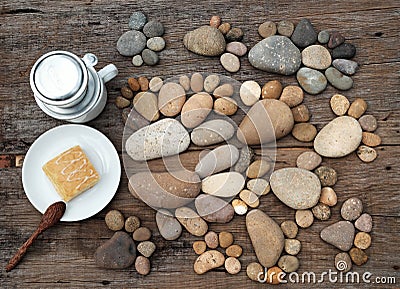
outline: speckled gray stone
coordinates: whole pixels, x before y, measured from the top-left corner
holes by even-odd
[[[165,40],[161,37],[152,37],[154,38],[149,38],[147,41],[147,47],[152,50],[157,52],[163,50],[165,47]]]
[[[248,146],[244,146],[240,151],[240,155],[238,160],[234,167],[234,171],[242,173],[247,169],[251,162],[254,156],[254,152],[253,149]]]
[[[328,43],[329,39],[330,39],[330,35],[328,31],[327,30],[323,30],[319,32],[318,37],[318,42],[322,44],[324,44]]]
[[[343,251],[347,251],[351,249],[353,243],[355,231],[354,225],[348,221],[340,221],[333,224],[323,229],[320,234],[321,239]]]
[[[353,221],[360,217],[361,213],[362,213],[363,207],[362,201],[358,198],[357,197],[353,197],[348,199],[342,204],[341,211],[341,215],[344,219],[349,221]]]
[[[158,54],[153,51],[149,49],[144,49],[142,53],[142,58],[145,64],[152,66],[157,64],[159,60]]]
[[[291,39],[296,46],[303,48],[315,43],[317,40],[317,36],[318,36],[314,28],[309,20],[304,18],[297,25],[291,37]]]
[[[336,88],[340,90],[346,90],[350,89],[353,85],[353,81],[351,77],[345,75],[335,68],[334,67],[330,67],[325,71],[325,75],[330,84]]]
[[[358,68],[358,63],[354,61],[345,59],[335,59],[332,64],[333,64],[333,66],[341,72],[347,75],[354,75]]]
[[[141,55],[135,55],[132,59],[132,64],[137,67],[141,67],[139,66],[143,65],[143,60]]]
[[[302,88],[307,92],[310,94],[317,94],[321,92],[326,88],[327,84],[327,80],[323,73],[319,71],[309,68],[305,67],[301,67],[298,71],[296,75],[297,80]]]
[[[162,36],[164,33],[164,28],[162,24],[158,21],[152,20],[145,24],[145,25],[143,28],[143,33],[149,38],[160,36]]]
[[[117,45],[117,49],[120,54],[124,56],[131,56],[139,54],[142,52],[146,45],[146,37],[142,32],[134,30],[130,30],[132,31],[128,31],[121,35],[121,36],[118,40]]]
[[[128,25],[130,29],[139,30],[140,30],[143,28],[147,21],[147,17],[143,13],[139,11],[140,12],[135,12],[131,14]]]

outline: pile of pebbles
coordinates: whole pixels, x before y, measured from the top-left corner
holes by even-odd
[[[141,67],[144,63],[150,66],[156,65],[159,61],[158,52],[162,51],[165,47],[165,41],[163,37],[164,31],[164,27],[161,22],[154,20],[148,21],[146,15],[141,12],[134,12],[130,17],[128,26],[131,30],[128,31],[121,35],[117,42],[117,50],[122,55],[132,57],[132,64],[137,67]]]
[[[258,32],[264,39],[250,49],[248,57],[251,65],[256,68],[261,70],[284,75],[291,75],[296,73],[297,80],[301,87],[309,94],[320,94],[326,87],[328,82],[334,87],[340,90],[348,90],[354,85],[351,76],[355,74],[358,68],[357,62],[350,60],[356,53],[356,48],[353,44],[345,42],[345,37],[337,31],[331,31],[325,30],[317,32],[311,22],[307,19],[302,19],[296,26],[291,22],[287,20],[280,21],[277,25],[271,21],[264,22],[259,27]]]
[[[113,269],[121,269],[130,267],[133,263],[138,274],[143,275],[148,275],[151,269],[150,258],[156,250],[156,245],[151,241],[150,241],[152,234],[149,228],[141,226],[141,222],[139,218],[135,216],[130,216],[125,219],[122,213],[117,210],[110,210],[105,217],[105,222],[108,228],[116,233],[96,250],[95,255],[95,261],[97,265],[102,268]],[[141,254],[137,256],[137,252]]]
[[[133,107],[126,107],[123,112],[126,120],[125,133],[127,137],[125,144],[126,152],[132,162],[141,162],[159,158],[176,156],[185,151],[191,143],[202,148],[198,163],[193,171],[181,170],[160,173],[147,171],[134,174],[129,178],[129,190],[132,195],[154,208],[163,208],[157,211],[156,222],[161,236],[168,240],[175,240],[181,235],[183,228],[194,236],[204,237],[205,241],[195,241],[194,250],[200,255],[194,265],[195,273],[202,274],[225,263],[227,271],[231,273],[241,269],[240,261],[227,258],[217,250],[219,235],[209,229],[208,223],[226,223],[231,221],[235,215],[246,215],[246,227],[258,260],[248,265],[246,271],[251,280],[259,281],[259,273],[264,267],[275,273],[296,271],[300,263],[296,256],[301,248],[301,242],[296,238],[299,227],[305,229],[311,226],[315,220],[325,221],[331,218],[331,208],[337,204],[338,197],[334,189],[338,176],[335,170],[322,164],[322,157],[339,158],[356,151],[361,160],[368,162],[359,152],[366,147],[374,151],[373,146],[380,144],[380,137],[372,132],[377,128],[376,119],[371,115],[364,115],[367,109],[366,102],[358,97],[351,103],[345,96],[336,94],[330,100],[332,111],[338,116],[318,131],[310,122],[310,112],[303,103],[304,93],[300,86],[284,86],[274,79],[261,86],[255,81],[233,83],[226,77],[194,73],[190,77],[185,75],[165,81],[156,76],[149,81],[129,78],[124,90],[130,89],[128,101],[133,98]],[[273,160],[265,157],[254,159],[254,151],[247,145],[260,145],[272,141],[269,135],[261,135],[267,119],[264,109],[268,114],[271,126],[277,140],[291,133],[298,141],[313,142],[315,148],[299,155],[295,166],[273,171]],[[257,208],[265,195],[271,192],[287,206],[296,211],[294,220],[287,220],[279,225],[269,216]],[[329,237],[350,240],[355,248],[339,246],[342,251],[351,250],[349,255],[354,264],[362,264],[364,249],[368,240],[365,229],[358,229],[363,233],[356,237],[347,230],[330,230]],[[246,112],[237,129],[231,118],[239,108]],[[347,201],[343,206],[342,213],[344,219],[354,208]],[[368,217],[357,215],[353,220],[360,218],[357,225],[366,227]],[[335,244],[331,239],[324,238],[321,231],[321,238],[328,243]],[[266,282],[274,284],[279,281],[275,278]],[[342,252],[337,260],[344,259]]]
[[[220,56],[220,61],[223,68],[230,73],[234,73],[240,70],[240,57],[244,56],[247,52],[247,46],[241,42],[244,34],[241,28],[235,27],[231,27],[231,23],[227,22],[222,23],[220,16],[212,16],[209,25],[201,26],[201,27],[187,33],[184,38],[183,41],[185,48],[194,53],[205,56]]]

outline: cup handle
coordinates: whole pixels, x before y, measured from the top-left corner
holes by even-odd
[[[109,64],[97,72],[98,74],[102,79],[105,84],[106,83],[118,75],[118,71],[117,67],[113,64]]]

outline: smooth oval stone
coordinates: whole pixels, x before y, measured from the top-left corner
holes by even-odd
[[[304,152],[297,157],[296,163],[297,167],[311,171],[318,167],[321,164],[322,160],[321,156],[316,153],[313,151],[308,151]]]
[[[162,209],[157,211],[156,216],[156,223],[159,231],[162,237],[167,240],[176,240],[180,236],[182,231],[182,227],[178,220],[167,210]]]
[[[377,119],[372,115],[363,115],[358,120],[363,130],[368,132],[372,132],[376,130],[378,125],[377,123]]]
[[[201,185],[199,176],[195,173],[184,170],[176,171],[172,173],[166,172],[159,173],[143,172],[137,173],[131,176],[129,180],[129,190],[132,195],[139,198],[151,207],[171,209],[182,206],[190,202],[195,198],[196,198],[200,191]]]
[[[133,101],[133,105],[136,111],[142,115],[145,118],[150,121],[154,121],[158,119],[159,118],[158,103],[157,97],[154,93],[147,91],[145,92],[140,92],[136,94]]]
[[[273,172],[270,179],[271,188],[274,194],[286,205],[294,209],[307,209],[316,205],[319,199],[321,190],[321,185],[317,176],[313,172],[298,168],[284,168]]]
[[[351,249],[353,243],[355,231],[354,225],[348,221],[340,221],[333,224],[323,229],[320,234],[321,239],[343,251],[347,251]]]
[[[216,28],[209,26],[203,26],[198,28],[193,31],[187,33],[184,37],[184,46],[190,51],[200,55],[209,56],[216,56],[220,55],[225,51],[226,45],[225,39],[222,33]]]
[[[135,55],[132,59],[132,64],[137,67],[140,67],[144,63],[143,59],[141,55]]]
[[[214,112],[220,115],[227,115],[229,116],[235,114],[238,109],[238,107],[237,103],[234,99],[227,97],[222,97],[217,99],[216,99],[214,103]]]
[[[203,179],[202,184],[202,191],[207,194],[219,197],[232,197],[237,195],[243,188],[245,184],[245,180],[243,176],[239,173],[235,172],[224,172],[226,173],[221,173],[213,175]]]
[[[130,266],[134,263],[136,256],[136,247],[132,237],[125,232],[121,231],[116,231],[112,238],[108,240],[102,245],[98,247],[95,253],[94,258],[97,265],[102,268],[113,269],[121,269],[126,268]]]
[[[259,84],[255,81],[246,81],[242,83],[242,84],[239,91],[240,97],[243,103],[247,106],[251,106],[255,104],[260,98],[261,94],[261,88]]]
[[[140,129],[135,132],[127,139],[125,147],[127,153],[134,161],[144,161],[178,154],[186,150],[190,143],[190,138],[188,132],[176,119],[166,118]]]
[[[158,99],[158,107],[161,113],[166,116],[174,116],[180,113],[183,105],[184,105],[186,98],[186,94],[184,88],[180,85],[176,83],[165,83],[161,88],[159,92]]]
[[[315,43],[317,39],[318,35],[310,21],[308,19],[304,18],[297,24],[295,29],[291,37],[291,39],[296,46],[303,48]]]
[[[147,21],[147,17],[142,12],[138,11],[139,12],[133,12],[130,17],[128,25],[130,29],[139,30],[140,30],[143,28]]]
[[[157,64],[159,60],[158,54],[155,52],[149,49],[144,49],[142,53],[142,58],[145,64],[152,66]]]
[[[202,91],[204,86],[204,82],[203,75],[200,73],[193,73],[190,80],[190,86],[193,92],[197,93]]]
[[[290,133],[294,125],[294,121],[292,113],[288,105],[278,100],[272,99],[263,99],[254,104],[243,119],[239,126],[239,129],[237,133],[238,140],[249,145],[252,145],[268,143],[275,140],[283,137]]]
[[[193,128],[201,124],[207,117],[213,107],[213,99],[208,93],[202,92],[194,95],[189,98],[185,103],[182,108],[181,115],[181,121],[184,126],[188,128]]]
[[[292,37],[291,36],[295,28],[294,24],[290,21],[286,20],[283,20],[277,23],[277,30],[278,34],[288,37]]]
[[[233,73],[237,72],[240,68],[240,62],[239,58],[235,55],[231,53],[225,53],[221,55],[220,60],[222,66],[229,72]]]
[[[357,197],[353,197],[348,199],[342,204],[341,210],[341,214],[342,218],[349,221],[353,221],[359,218],[363,210],[363,205],[361,200]]]
[[[165,47],[165,40],[161,37],[154,37],[147,40],[147,47],[153,51],[157,52],[163,50]]]
[[[219,146],[208,153],[199,161],[195,168],[195,172],[202,178],[206,177],[232,167],[237,161],[239,157],[239,151],[235,146],[227,144],[229,145],[225,145]]]
[[[350,77],[345,75],[335,68],[334,67],[330,67],[325,71],[325,75],[330,84],[336,88],[340,90],[346,90],[350,89],[353,85],[353,81]]]
[[[341,72],[347,75],[354,75],[358,68],[358,63],[354,61],[345,59],[335,59],[332,64],[333,64],[333,66]]]
[[[297,271],[297,270],[299,267],[299,261],[297,258],[297,257],[289,255],[285,255],[281,257],[278,262],[278,266],[284,271],[288,273]]]
[[[218,75],[214,74],[207,76],[204,81],[204,89],[206,92],[211,93],[217,88],[220,83],[220,79]]]
[[[191,139],[194,144],[200,146],[206,146],[216,144],[225,141],[229,140],[234,135],[235,129],[232,124],[225,120],[219,119],[211,120],[204,123],[194,129],[191,134]]]
[[[290,39],[284,36],[271,36],[256,44],[249,52],[248,57],[251,65],[256,68],[264,71],[286,75],[294,74],[299,68],[301,64],[301,55],[299,50],[290,40]]]
[[[227,97],[231,97],[233,95],[234,91],[234,89],[232,85],[228,83],[226,83],[219,86],[214,90],[213,94],[215,98]],[[232,101],[234,101],[233,98]]]
[[[362,130],[357,120],[351,117],[347,116],[341,116],[334,119],[321,129],[317,135],[314,140],[314,150],[322,156],[336,158],[345,156],[351,153],[357,149],[361,142],[362,138]]]
[[[137,54],[140,54],[146,46],[146,37],[142,32],[134,30],[130,30],[121,35],[121,36],[118,40],[117,45],[117,49],[120,54],[124,56],[133,56]]]
[[[377,156],[377,154],[376,150],[370,147],[363,145],[362,145],[358,148],[357,153],[357,155],[362,161],[367,163],[375,160]]]
[[[344,43],[333,49],[331,54],[333,59],[337,59],[342,58],[349,59],[353,57],[356,53],[356,47],[353,45],[349,43]]]
[[[226,51],[240,57],[246,54],[247,53],[247,49],[246,45],[241,42],[240,42],[234,41],[236,42],[231,42],[227,44],[226,49]]]
[[[326,88],[327,84],[327,80],[323,73],[313,69],[305,67],[303,67],[297,72],[296,76],[297,80],[303,89],[310,94],[318,94],[324,90]]]
[[[208,225],[207,224],[195,211],[190,208],[186,207],[180,207],[175,210],[175,216],[178,220],[185,228],[189,233],[195,236],[203,236],[207,233],[208,229]]]
[[[164,33],[164,28],[161,22],[154,20],[147,22],[143,28],[143,33],[149,38],[158,37],[163,35]]]
[[[365,232],[371,232],[372,228],[372,218],[369,214],[365,213],[364,213],[357,219],[355,223],[355,227],[359,230]]]
[[[328,43],[328,42],[330,38],[330,36],[329,31],[325,30],[321,31],[320,31],[318,35],[318,42],[322,44],[324,44]]]
[[[284,245],[284,236],[282,231],[277,223],[271,218],[260,210],[254,209],[247,214],[246,219],[246,227],[252,243],[255,252],[258,260],[264,267],[270,267],[276,264],[282,252]]]
[[[195,202],[195,206],[198,213],[202,218],[208,222],[225,223],[230,222],[234,216],[234,210],[231,204],[220,198],[211,195],[201,194],[196,198]]]
[[[331,65],[332,61],[330,53],[326,48],[320,45],[311,45],[304,49],[301,53],[302,57],[302,61],[305,66],[315,69],[322,70],[327,68]]]

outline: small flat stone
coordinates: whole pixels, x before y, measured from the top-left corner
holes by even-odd
[[[349,109],[348,111],[348,115],[353,117],[357,119],[361,117],[365,112],[367,110],[368,106],[365,100],[361,98],[356,98],[351,104]]]
[[[206,25],[208,26],[202,26],[186,34],[183,41],[186,48],[190,51],[200,55],[209,56],[217,56],[222,54],[225,50],[226,46],[226,42],[224,36],[219,29],[213,27]]]
[[[332,61],[330,53],[326,48],[320,45],[312,45],[307,47],[301,52],[302,58],[302,63],[306,66],[314,69],[323,70],[327,68],[331,65]]]
[[[349,221],[353,221],[357,219],[361,215],[363,208],[362,202],[359,198],[354,197],[347,199],[342,205],[341,210],[341,214],[342,218]]]
[[[244,215],[246,214],[248,210],[248,206],[247,205],[243,200],[239,199],[235,199],[232,201],[232,205],[236,214],[239,215]]]
[[[368,249],[371,245],[371,237],[368,233],[364,232],[358,232],[355,237],[354,241],[354,245],[358,248],[363,250]]]
[[[216,144],[231,139],[235,131],[233,125],[229,122],[225,120],[221,119],[216,119],[205,122],[199,126],[194,129],[191,134],[191,139],[194,144],[200,146],[206,146]]]
[[[219,233],[219,243],[221,248],[227,248],[233,244],[234,239],[232,233],[225,231],[223,231]]]
[[[339,32],[335,31],[334,31],[330,33],[330,36],[329,41],[327,46],[332,49],[344,43],[345,39]]]
[[[224,255],[218,251],[216,250],[209,250],[200,255],[196,260],[194,264],[194,269],[195,273],[200,274],[198,275],[203,274],[209,271],[210,270],[220,267],[224,265],[225,259]]]
[[[314,150],[322,156],[336,158],[345,156],[351,153],[356,150],[361,142],[362,138],[362,130],[357,120],[352,117],[346,116],[341,116],[334,119],[322,128],[317,135],[314,141]]]
[[[218,75],[214,74],[211,74],[206,77],[204,81],[204,90],[209,93],[211,93],[217,88],[220,83],[220,79]]]
[[[147,275],[149,274],[151,269],[150,260],[147,258],[143,256],[138,256],[135,261],[135,268],[138,274],[143,275]]]
[[[241,264],[239,260],[237,258],[233,257],[228,257],[225,261],[225,268],[228,273],[232,275],[238,274],[240,272],[241,268]]]
[[[159,117],[160,116],[157,104],[158,102],[157,96],[154,93],[147,91],[145,92],[139,92],[135,97],[133,101],[133,105],[136,111],[149,121],[156,121]]]
[[[236,42],[231,42],[227,44],[226,49],[226,51],[235,55],[239,57],[243,56],[247,53],[247,49],[246,45],[241,42],[234,41]]]
[[[237,195],[243,188],[245,184],[245,180],[243,176],[239,173],[235,172],[223,172],[225,173],[220,173],[212,175],[202,180],[202,191],[208,194],[219,197],[232,197]]]
[[[156,65],[159,61],[159,59],[158,54],[153,51],[149,49],[144,49],[141,55],[144,63],[150,66],[152,66]]]
[[[297,80],[303,89],[310,94],[318,94],[324,90],[326,88],[327,84],[327,80],[323,73],[313,69],[305,67],[301,67],[298,71],[296,75]]]
[[[241,41],[243,37],[244,34],[242,30],[243,29],[237,28],[236,27],[231,29],[226,33],[225,37],[228,42]]]
[[[337,196],[334,190],[330,187],[323,187],[321,191],[320,202],[327,205],[331,207],[336,205],[337,203]]]
[[[147,22],[143,28],[143,32],[148,38],[159,37],[163,35],[164,33],[164,28],[161,22],[153,20],[154,21],[151,21]]]
[[[371,115],[362,115],[358,120],[363,130],[368,132],[372,132],[376,130],[377,128],[377,121],[375,117]]]
[[[365,232],[371,232],[372,228],[372,219],[371,215],[367,214],[368,213],[364,213],[356,220],[355,225],[355,227],[359,230]]]
[[[207,245],[210,249],[216,249],[219,245],[219,243],[218,234],[213,231],[208,231],[204,237],[204,239]]]
[[[311,210],[297,210],[295,214],[295,218],[296,222],[297,225],[302,228],[306,228],[310,227],[313,223],[314,222],[314,218],[313,214]]]
[[[121,109],[129,107],[131,103],[130,100],[127,99],[121,96],[117,96],[116,100],[115,101],[116,106]]]
[[[313,141],[317,133],[317,130],[315,126],[309,123],[299,123],[295,124],[292,130],[292,134],[294,138],[302,142],[309,142]]]
[[[175,116],[180,113],[183,106],[186,100],[186,95],[185,91],[181,85],[174,83],[170,82],[163,85],[160,90],[158,96],[158,107],[161,113],[166,116]]]
[[[164,49],[165,47],[165,40],[161,37],[152,37],[154,38],[149,38],[147,41],[147,47],[153,51],[158,52]]]
[[[306,151],[301,154],[297,157],[296,164],[297,167],[300,168],[311,171],[318,167],[321,164],[322,160],[321,156],[316,153],[313,151]]]
[[[206,251],[207,247],[207,245],[205,241],[195,241],[193,244],[193,248],[196,254],[199,255],[200,255]]]
[[[198,237],[203,236],[207,233],[208,229],[208,225],[207,224],[195,211],[190,208],[186,207],[180,207],[175,210],[175,216],[178,220],[185,228],[189,233],[193,235]]]
[[[146,241],[150,239],[152,234],[151,233],[150,229],[146,227],[140,227],[134,231],[132,235],[133,240],[138,241]]]
[[[260,98],[261,92],[261,88],[259,84],[255,81],[245,81],[241,86],[239,91],[241,100],[245,105],[250,106],[254,105]]]
[[[156,218],[156,223],[161,236],[166,240],[173,240],[177,239],[181,235],[182,229],[182,227],[176,218],[169,211],[162,209],[158,210],[157,209]]]
[[[348,59],[353,58],[356,53],[356,47],[353,45],[349,43],[344,43],[340,45],[332,50],[331,54],[333,59],[342,59],[340,58]]]
[[[207,117],[211,111],[213,107],[213,99],[208,93],[204,92],[200,92],[193,95],[187,99],[182,108],[181,113],[181,122],[185,127],[190,129],[196,127],[202,123]]]
[[[300,252],[301,248],[301,243],[299,240],[295,239],[285,239],[285,246],[284,248],[286,253],[292,255],[296,255]]]
[[[108,228],[113,231],[117,231],[121,230],[124,226],[124,217],[120,211],[116,210],[112,210],[108,212],[105,217],[105,222]]]
[[[153,77],[149,82],[149,89],[153,92],[158,92],[161,88],[163,84],[163,80],[159,77]]]
[[[225,115],[229,116],[235,114],[238,109],[238,107],[237,103],[234,99],[227,97],[221,97],[214,101],[214,111],[218,114]]]
[[[285,255],[281,257],[278,262],[278,266],[284,271],[288,273],[297,271],[299,267],[299,261],[297,258],[297,257],[290,255]]]
[[[277,276],[282,276],[283,271],[277,266],[272,266],[274,267],[270,267],[267,271],[267,275],[268,277],[266,280],[267,283],[273,285],[277,285],[281,283],[280,277]]]
[[[325,71],[325,75],[330,84],[336,88],[340,90],[349,90],[353,85],[353,81],[350,77],[345,75],[335,68],[334,67],[330,67]]]
[[[149,241],[146,241],[139,243],[137,247],[138,252],[143,255],[143,256],[148,258],[153,254],[156,249],[156,245],[153,242]]]
[[[351,258],[349,254],[345,252],[340,252],[342,253],[338,253],[335,257],[335,266],[338,271],[342,272],[346,272],[350,271],[352,267],[352,263]]]
[[[320,195],[321,186],[320,182],[315,174],[306,170],[298,168],[285,168],[274,171],[271,176],[270,181],[271,188],[275,195],[286,205],[294,209],[306,209],[311,208],[316,205],[319,199]]]
[[[185,91],[189,91],[190,89],[190,80],[188,76],[186,75],[181,75],[179,79],[179,83]]]
[[[314,171],[315,173],[318,177],[323,187],[328,186],[333,186],[336,184],[337,180],[337,172],[332,168],[325,166],[320,166]]]
[[[219,31],[224,35],[226,35],[229,31],[231,28],[231,27],[230,23],[226,22],[224,23],[222,23],[218,28]]]
[[[364,264],[368,261],[368,255],[362,250],[358,248],[352,248],[349,253],[352,260],[357,266],[360,266]]]
[[[249,279],[253,281],[259,282],[260,280],[264,280],[264,269],[262,265],[256,262],[253,262],[249,264],[246,269],[246,273]]]
[[[215,88],[213,94],[215,98],[227,97],[231,97],[232,96],[234,92],[234,88],[233,88],[232,84],[228,83],[225,83]],[[232,101],[234,101],[233,99]]]
[[[138,77],[138,82],[140,86],[140,90],[143,91],[147,91],[149,88],[149,81],[146,76],[142,76]]]
[[[128,99],[132,99],[134,94],[133,95],[133,91],[128,87],[130,86],[123,86],[121,89],[121,93],[124,98]]]
[[[297,106],[292,108],[291,111],[295,122],[308,122],[311,116],[307,106],[303,104],[301,104]]]
[[[280,226],[282,231],[286,237],[292,239],[296,237],[298,232],[298,227],[294,221],[288,220],[283,222],[282,222]]]
[[[332,110],[337,116],[341,116],[345,115],[348,110],[350,106],[350,103],[346,96],[340,94],[336,94],[332,96],[330,100],[330,105]]]
[[[295,45],[299,46],[297,47],[303,48],[315,43],[317,40],[317,33],[309,20],[304,18],[298,23],[291,37],[291,39]]]
[[[348,251],[352,247],[354,238],[355,231],[354,226],[351,222],[347,221],[340,221],[333,224],[323,229],[320,234],[322,240],[334,246],[343,251]]]
[[[229,72],[233,73],[237,72],[240,68],[240,62],[239,58],[235,55],[231,53],[225,53],[221,55],[220,60],[221,64],[224,68],[226,70]]]
[[[270,36],[275,35],[277,31],[277,28],[275,23],[271,21],[266,21],[259,26],[258,31],[259,35],[264,38],[266,38]]]
[[[251,162],[254,156],[254,151],[248,146],[244,146],[240,151],[240,155],[238,160],[235,165],[233,169],[237,172],[242,173],[247,169]]]
[[[315,207],[312,208],[312,212],[314,216],[316,219],[324,221],[329,219],[331,216],[331,211],[328,205],[322,203],[318,203]]]
[[[120,54],[124,56],[133,56],[141,53],[145,47],[146,45],[146,37],[142,32],[134,30],[130,30],[121,35],[121,36],[118,40],[117,45],[117,49]]]
[[[287,20],[283,20],[279,22],[278,21],[277,27],[277,31],[280,35],[288,37],[292,37],[291,36],[293,32],[295,27],[293,23],[293,22]]]
[[[204,86],[204,80],[202,74],[198,73],[193,73],[193,74],[191,77],[190,86],[192,90],[192,91],[197,93],[202,91]]]
[[[241,191],[239,195],[240,199],[244,201],[248,206],[252,208],[256,208],[260,205],[259,198],[254,192],[245,189]]]
[[[265,195],[269,193],[270,191],[270,186],[268,181],[264,179],[260,178],[254,178],[256,179],[252,179],[247,182],[247,188],[254,193],[259,196]]]
[[[345,59],[335,59],[332,64],[338,70],[344,74],[349,75],[351,75],[355,74],[358,69],[358,64],[357,62]]]
[[[362,135],[362,143],[366,145],[366,146],[373,147],[379,146],[381,143],[381,139],[379,135],[369,132],[363,132]]]
[[[140,55],[137,55],[133,56],[132,60],[132,64],[136,67],[138,67],[142,66],[144,62],[142,56]]]
[[[273,80],[264,84],[263,88],[262,86],[262,91],[261,95],[264,100],[266,98],[271,99],[279,99],[283,89],[282,84],[277,80]]]
[[[298,86],[289,85],[284,88],[279,99],[281,101],[285,102],[288,106],[292,108],[298,105],[302,102],[304,98],[304,94],[302,89]]]
[[[132,13],[129,19],[129,23],[128,25],[130,29],[139,30],[143,29],[144,26],[147,22],[147,18],[144,13],[143,13],[139,11],[137,12]]]
[[[125,229],[128,233],[132,233],[137,229],[139,228],[141,223],[139,218],[135,216],[129,216],[125,221],[124,227]]]
[[[221,25],[221,17],[217,15],[215,15],[211,17],[210,22],[210,26],[217,28]]]
[[[364,162],[368,163],[373,161],[377,158],[377,154],[376,150],[370,147],[363,145],[362,145],[358,148],[357,152],[357,156]]]
[[[234,209],[231,204],[220,198],[213,196],[205,194],[200,194],[195,201],[195,206],[198,213],[202,218],[208,222],[213,223],[213,222],[218,223],[226,223],[231,221],[234,216]]]
[[[131,90],[135,92],[140,90],[140,85],[137,79],[132,77],[128,78],[128,82],[127,80],[129,86]]]
[[[318,42],[322,44],[324,44],[328,43],[329,39],[330,39],[330,35],[329,31],[325,30],[321,30],[323,31],[320,31],[317,38],[318,38]]]
[[[271,170],[271,163],[268,161],[264,159],[259,159],[250,164],[250,165],[246,171],[246,176],[251,179],[263,177],[265,175]]]

